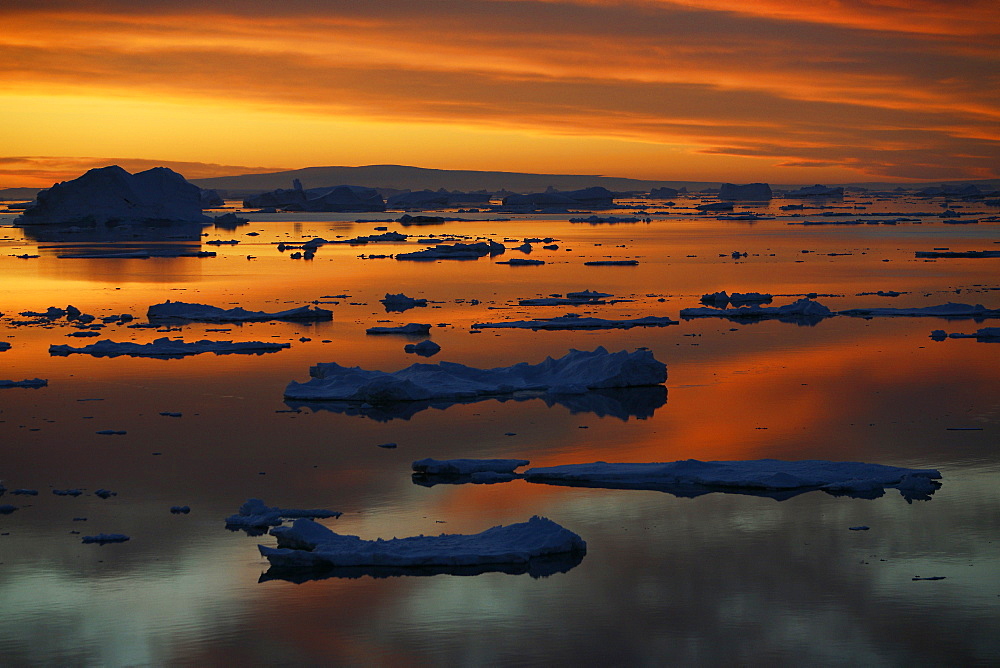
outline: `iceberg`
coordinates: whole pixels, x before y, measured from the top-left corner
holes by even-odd
[[[571,313],[548,319],[536,319],[525,321],[518,321],[483,323],[476,323],[472,325],[473,329],[501,328],[543,330],[605,329],[629,329],[635,327],[661,327],[680,323],[667,317],[648,316],[634,319],[606,319],[594,317],[586,317]]]
[[[490,565],[526,564],[534,559],[557,555],[586,553],[586,543],[575,533],[546,518],[535,516],[526,522],[504,526],[497,526],[477,534],[442,534],[438,536],[416,536],[383,540],[364,540],[356,536],[338,534],[318,523],[307,519],[299,519],[290,527],[279,527],[269,531],[277,540],[277,548],[259,545],[259,552],[275,567],[286,569],[315,569],[345,567],[423,568],[430,567],[476,567]]]
[[[738,461],[702,461],[691,459],[665,463],[612,463],[600,462],[528,469],[522,477],[529,482],[605,488],[657,490],[681,496],[695,496],[716,491],[733,492],[771,497],[782,500],[807,491],[822,490],[832,494],[870,498],[881,496],[886,488],[897,488],[907,500],[928,498],[940,485],[934,481],[941,478],[940,472],[933,469],[913,469],[867,463],[818,460],[789,461],[769,459]]]
[[[1000,317],[1000,309],[990,309],[980,304],[973,305],[950,302],[946,304],[915,308],[860,308],[844,310],[837,313],[841,315],[861,317],[892,317],[896,316],[915,317],[967,318],[981,319]]]
[[[247,322],[275,320],[315,321],[332,320],[333,315],[332,311],[315,307],[305,306],[273,313],[257,311],[249,311],[239,307],[227,309],[208,305],[168,301],[161,304],[151,305],[147,311],[147,318],[151,321],[235,322]]]
[[[384,298],[380,300],[387,312],[402,312],[415,307],[426,307],[428,299],[408,297],[403,293],[394,294],[386,293]]]
[[[931,334],[932,339],[940,341],[949,338],[953,339],[972,338],[982,342],[991,342],[1000,341],[1000,327],[984,327],[972,333],[952,333],[948,334],[943,330],[934,330]]]
[[[27,209],[14,223],[21,225],[58,224],[105,224],[111,222],[187,222],[208,223],[212,220],[202,213],[201,192],[199,188],[185,180],[183,176],[165,167],[156,167],[133,175],[117,165],[90,170],[76,179],[59,183],[38,193],[34,206]]]
[[[93,344],[77,348],[66,345],[50,345],[48,354],[56,356],[67,356],[71,354],[87,354],[99,357],[115,357],[125,355],[135,357],[177,358],[211,352],[218,355],[238,353],[243,354],[261,354],[276,351],[291,347],[289,343],[216,341],[206,340],[187,342],[161,337],[148,344],[140,344],[129,342],[117,342],[107,339],[101,340]]]
[[[658,385],[664,383],[667,377],[666,365],[656,360],[649,350],[610,353],[601,346],[591,352],[572,350],[560,359],[549,358],[536,365],[521,363],[507,367],[481,369],[450,362],[434,364],[415,364],[393,373],[344,367],[334,363],[317,364],[310,368],[311,380],[304,383],[292,382],[286,387],[284,398],[301,401],[352,401],[379,404],[401,401],[423,401],[435,399],[465,400],[483,396],[502,395],[525,391],[546,392],[551,395],[582,394],[594,389]]]
[[[723,200],[763,201],[772,199],[772,191],[768,183],[753,183],[742,185],[738,185],[730,183],[723,183],[720,188],[719,199]]]
[[[416,354],[423,357],[430,357],[440,352],[441,346],[433,341],[429,340],[425,340],[416,344],[406,344],[404,347],[404,352],[409,353]]]
[[[333,212],[380,212],[386,210],[386,205],[378,191],[368,187],[344,185],[340,186],[303,189],[301,183],[296,178],[291,189],[279,189],[254,195],[244,199],[243,204],[245,208],[278,208],[288,211]]]
[[[844,197],[844,187],[827,187],[820,184],[815,185],[806,187],[784,193],[786,197],[800,198],[811,197]]]
[[[248,531],[264,529],[268,527],[281,525],[285,519],[306,518],[338,518],[343,513],[322,509],[294,509],[275,507],[268,507],[261,499],[251,498],[241,505],[237,513],[226,518],[226,528],[234,531],[241,529]]]

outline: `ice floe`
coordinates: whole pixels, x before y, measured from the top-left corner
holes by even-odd
[[[513,473],[515,469],[530,464],[530,460],[516,459],[460,459],[438,460],[426,458],[412,462],[412,468],[414,472],[430,475],[442,475],[467,476],[477,473]]]
[[[502,254],[505,250],[503,244],[492,241],[471,243],[439,244],[427,249],[405,253],[397,253],[394,257],[398,260],[407,260],[466,259],[477,259],[484,256]]]
[[[1000,258],[1000,250],[984,250],[980,251],[915,251],[915,258]]]
[[[241,505],[237,513],[226,518],[225,522],[228,529],[235,530],[243,529],[249,532],[264,529],[282,524],[285,519],[305,518],[337,518],[343,513],[322,509],[297,509],[274,507],[268,507],[261,499],[251,498]],[[255,535],[260,535],[261,530]]]
[[[34,379],[27,379],[18,381],[8,380],[0,380],[0,388],[38,388],[47,386],[49,382],[45,379],[36,378]]]
[[[587,261],[583,263],[586,266],[634,266],[639,264],[639,260],[607,260]]]
[[[765,307],[755,304],[730,308],[686,308],[680,310],[680,317],[687,319],[703,317],[722,317],[737,320],[786,319],[791,321],[811,323],[835,315],[829,308],[816,301],[804,298],[790,304],[774,307]]]
[[[473,329],[501,328],[543,330],[603,329],[629,329],[635,327],[661,327],[680,323],[667,317],[650,316],[632,319],[606,319],[594,317],[587,317],[571,313],[565,315],[547,319],[534,319],[526,321],[510,321],[486,323],[476,323],[472,325]]]
[[[409,323],[405,325],[395,326],[377,326],[366,329],[366,334],[375,335],[387,334],[420,335],[428,335],[432,326],[431,324],[423,323]]]
[[[404,352],[415,354],[425,357],[430,357],[440,352],[441,346],[433,341],[429,340],[426,340],[416,344],[406,344],[404,347]]]
[[[586,393],[591,389],[659,385],[667,379],[666,365],[656,360],[649,350],[610,353],[601,346],[593,351],[572,350],[559,359],[548,358],[535,366],[525,363],[490,369],[481,369],[450,362],[434,364],[415,364],[393,373],[345,367],[335,363],[320,363],[309,368],[312,379],[304,383],[290,382],[285,391],[285,399],[304,401],[354,401],[375,404],[400,401],[421,401],[435,399],[469,399],[480,396],[510,394],[522,391],[542,391],[553,395]]]
[[[270,532],[277,540],[277,548],[259,545],[260,553],[275,567],[282,569],[304,569],[309,570],[343,567],[413,568],[442,567],[478,567],[492,565],[526,564],[535,559],[566,554],[583,555],[587,545],[579,535],[546,518],[535,516],[526,522],[491,528],[477,534],[443,534],[436,536],[415,536],[385,540],[365,540],[355,536],[339,534],[316,522],[305,519],[296,520],[292,527],[273,528]]]
[[[867,463],[818,460],[789,461],[769,459],[737,461],[700,461],[691,459],[665,463],[611,463],[599,462],[528,469],[523,475],[526,481],[577,486],[657,490],[681,496],[695,496],[715,491],[733,492],[773,497],[781,500],[807,491],[820,490],[836,495],[870,498],[881,496],[886,488],[897,488],[906,500],[927,499],[939,486],[940,472],[933,469],[913,469]]]
[[[186,342],[163,337],[146,344],[141,344],[130,342],[115,342],[107,338],[90,345],[76,348],[66,345],[49,345],[49,355],[66,356],[72,354],[87,354],[99,357],[114,357],[126,355],[136,357],[176,358],[204,353],[225,354],[260,354],[278,351],[290,347],[290,343],[262,342],[256,341],[244,342],[201,340],[193,342]]]
[[[978,341],[995,342],[1000,342],[1000,327],[984,327],[972,333],[947,333],[943,330],[935,330],[931,332],[930,337],[935,340],[942,341],[948,338],[955,339],[972,338]]]
[[[130,541],[130,536],[116,533],[108,534],[101,533],[93,536],[82,536],[82,543],[89,544],[95,544],[120,543]]]
[[[301,321],[330,320],[334,317],[332,311],[315,307],[305,306],[272,313],[257,311],[251,311],[238,307],[227,309],[208,305],[169,301],[159,304],[151,305],[146,312],[150,321],[234,322],[245,322],[275,320],[292,320]]]
[[[947,304],[913,308],[858,308],[839,311],[840,315],[864,317],[935,317],[960,319],[961,318],[972,318],[976,319],[1000,317],[1000,309],[991,309],[979,304],[972,305],[957,303],[945,303]]]
[[[100,224],[111,222],[155,222],[170,221],[207,223],[211,220],[202,213],[200,188],[184,180],[183,176],[165,167],[158,167],[132,174],[117,165],[90,170],[76,179],[60,183],[38,193],[35,205],[27,209],[15,222],[22,225],[81,223]]]

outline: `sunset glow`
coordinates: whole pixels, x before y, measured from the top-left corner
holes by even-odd
[[[816,7],[778,0],[747,5],[726,0],[510,2],[361,3],[302,1],[281,4],[160,2],[141,5],[106,0],[94,3],[36,2],[0,8],[0,125],[5,129],[0,157],[0,187],[45,186],[100,163],[173,164],[189,178],[320,165],[405,164],[441,168],[602,174],[652,179],[798,182],[986,178],[999,176],[996,42],[1000,23],[995,3],[830,3]]]

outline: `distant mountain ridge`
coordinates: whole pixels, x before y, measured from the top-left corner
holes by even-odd
[[[293,180],[299,179],[305,189],[349,185],[387,190],[412,191],[424,190],[475,191],[484,190],[492,192],[503,190],[522,193],[541,192],[550,186],[561,191],[600,186],[616,192],[630,191],[647,192],[653,188],[667,187],[697,192],[710,188],[719,188],[723,181],[648,180],[598,175],[525,173],[518,172],[436,169],[399,165],[369,165],[365,166],[322,166],[267,173],[259,173],[188,180],[201,188],[225,191],[232,197],[284,188],[292,188]],[[898,187],[917,189],[934,185],[955,185],[974,184],[985,190],[1000,190],[1000,179],[971,180],[941,180],[916,183],[880,182],[862,182],[827,184],[831,186],[862,187],[871,190],[890,191]],[[0,190],[0,201],[32,199],[40,188],[9,188]],[[774,190],[794,190],[812,183],[772,184]]]

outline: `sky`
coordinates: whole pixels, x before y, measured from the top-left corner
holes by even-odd
[[[643,0],[163,0],[34,0],[0,5],[0,187],[47,187],[97,166],[117,163],[132,171],[163,164],[193,178],[331,165],[400,164],[434,168],[606,175],[661,180],[802,183],[1000,178],[1000,4],[994,0]]]

